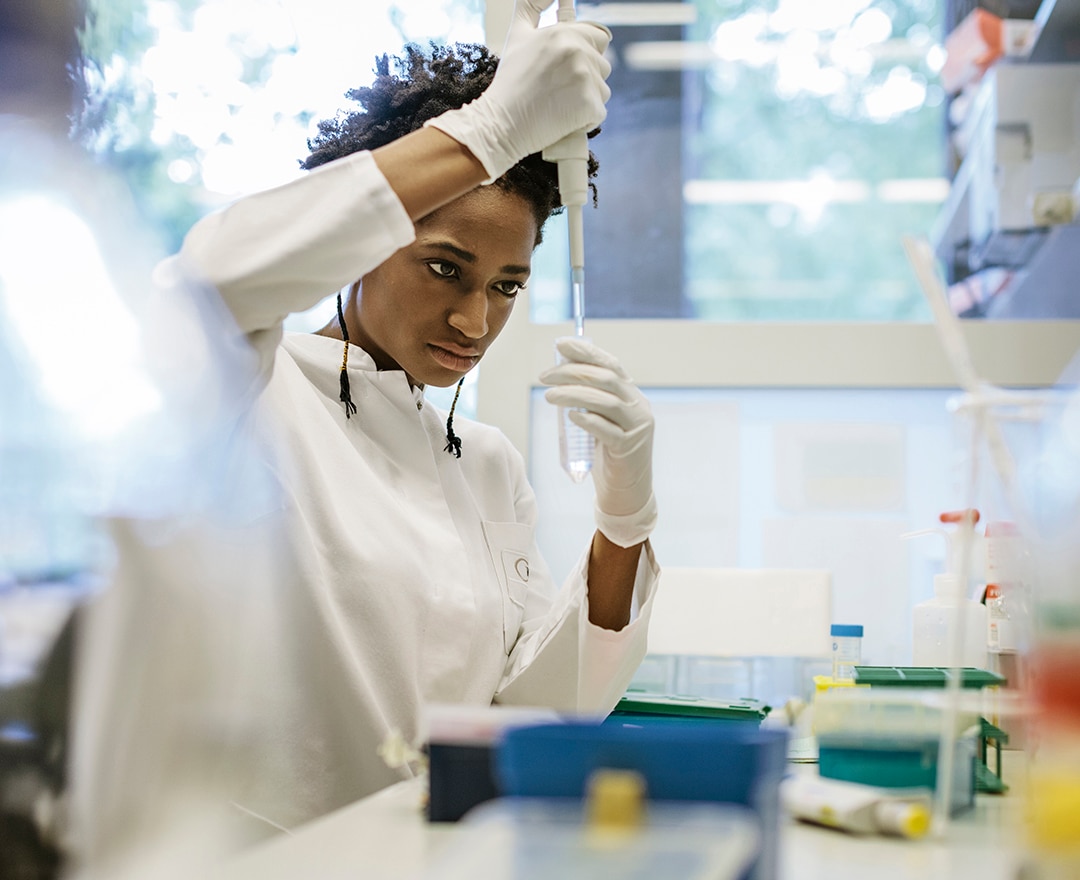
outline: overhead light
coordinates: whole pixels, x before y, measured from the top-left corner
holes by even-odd
[[[578,6],[577,13],[579,19],[595,21],[608,26],[664,26],[693,24],[697,19],[697,7],[690,3],[624,3],[614,2]]]
[[[923,179],[900,179],[884,181],[879,184],[877,188],[878,198],[883,201],[897,203],[943,203],[949,194],[951,187],[950,181],[945,178],[925,178]]]
[[[717,60],[714,52],[707,42],[657,41],[629,43],[622,47],[622,57],[627,66],[640,70],[675,70],[710,67]]]
[[[709,42],[672,41],[644,41],[625,44],[620,50],[627,66],[643,70],[675,70],[704,68],[723,61],[743,61],[741,57],[727,57]],[[875,63],[918,63],[926,59],[937,47],[928,48],[905,39],[893,39],[861,49]],[[764,61],[775,62],[786,49],[783,40],[759,40],[740,47],[742,52],[752,51]],[[821,61],[828,59],[833,46],[832,42],[822,41],[814,54]]]
[[[870,194],[870,188],[864,181],[803,180],[690,180],[683,185],[684,199],[688,204],[774,204],[778,203],[801,204],[810,200],[823,203],[853,203],[866,201]]]

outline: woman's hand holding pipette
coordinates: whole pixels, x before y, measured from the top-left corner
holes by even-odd
[[[623,547],[631,547],[646,540],[657,522],[657,507],[652,488],[652,455],[654,419],[647,399],[613,355],[581,338],[569,337],[558,340],[557,349],[566,361],[541,373],[540,380],[551,387],[544,394],[549,403],[572,409],[569,418],[597,439],[596,457],[592,473],[596,491],[596,520],[599,531],[613,543]]]
[[[605,27],[585,22],[564,22],[555,27],[538,28],[540,13],[550,5],[552,0],[518,0],[503,54],[492,83],[478,99],[457,110],[449,111],[425,123],[442,131],[469,149],[488,173],[490,183],[527,155],[540,151],[574,131],[595,129],[604,119],[610,90],[605,81],[612,68],[603,55],[612,35]]]

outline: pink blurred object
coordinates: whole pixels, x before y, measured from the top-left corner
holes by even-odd
[[[981,8],[976,8],[949,34],[945,41],[946,59],[941,75],[942,84],[948,94],[955,94],[966,86],[978,81],[993,64],[1004,55],[1003,19]]]

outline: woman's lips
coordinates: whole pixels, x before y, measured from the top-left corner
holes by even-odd
[[[458,372],[467,372],[481,359],[479,353],[473,352],[461,353],[465,350],[454,350],[431,344],[429,347],[435,360],[448,369]]]

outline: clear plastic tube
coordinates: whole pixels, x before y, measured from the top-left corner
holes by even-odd
[[[581,483],[592,469],[595,451],[595,440],[593,436],[570,420],[569,415],[572,409],[565,407],[558,407],[558,414],[560,462],[563,468],[574,482]],[[556,363],[562,363],[566,360],[556,351]]]

